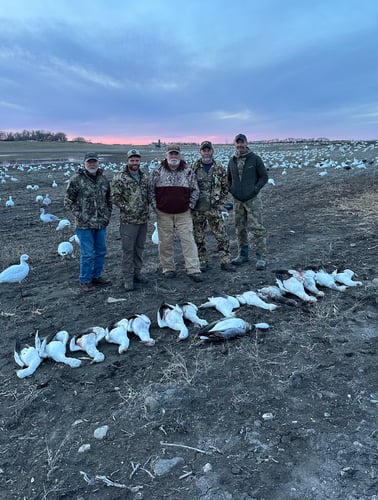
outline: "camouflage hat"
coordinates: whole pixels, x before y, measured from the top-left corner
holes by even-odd
[[[248,142],[247,139],[246,135],[241,133],[239,134],[237,134],[234,139],[234,142],[238,142],[236,141],[240,140],[244,142]]]
[[[175,152],[180,153],[181,151],[181,150],[179,145],[174,143],[175,144],[169,144],[166,149],[167,152]]]
[[[93,152],[87,152],[84,158],[84,161],[91,160],[97,160],[97,162],[99,158],[97,153]]]
[[[212,149],[213,149],[213,146],[211,142],[209,141],[203,141],[200,145],[200,150],[207,148]]]
[[[128,159],[134,156],[139,157],[141,157],[141,155],[139,151],[135,149],[132,149],[127,152],[127,159]]]

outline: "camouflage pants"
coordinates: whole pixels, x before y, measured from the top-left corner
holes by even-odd
[[[266,256],[266,230],[263,224],[263,206],[261,196],[259,193],[256,197],[245,202],[241,202],[235,199],[234,200],[234,218],[239,254],[242,247],[248,246],[248,229],[252,233],[257,253],[258,253],[262,256]]]
[[[212,209],[207,211],[192,211],[194,235],[195,240],[198,250],[199,259],[201,263],[205,263],[207,259],[206,254],[205,233],[207,225],[209,226],[218,244],[218,250],[221,262],[222,263],[226,263],[230,262],[230,253],[229,240],[224,222],[222,218],[219,210]]]

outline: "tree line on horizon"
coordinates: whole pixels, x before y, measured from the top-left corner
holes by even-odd
[[[68,142],[67,135],[62,132],[55,132],[40,130],[24,130],[21,132],[10,132],[0,131],[0,141],[16,142],[23,141],[53,142]],[[73,140],[69,142],[79,142],[86,143],[88,142],[85,138],[81,137],[77,137],[72,139]]]

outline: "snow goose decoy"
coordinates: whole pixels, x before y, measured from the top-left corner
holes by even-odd
[[[185,324],[183,318],[183,312],[181,308],[176,304],[175,306],[165,303],[163,303],[160,307],[157,313],[157,318],[158,326],[161,328],[167,327],[175,331],[180,331],[179,335],[178,340],[184,340],[188,337],[189,333],[188,329]]]
[[[46,194],[44,198],[43,199],[43,203],[45,206],[49,206],[51,204],[51,200],[49,196],[49,194]]]
[[[151,323],[150,319],[147,315],[143,314],[134,314],[128,318],[128,332],[132,333],[139,337],[140,341],[147,346],[151,346],[155,345],[155,340],[150,337],[150,331],[149,331]]]
[[[61,219],[58,224],[56,228],[56,231],[63,231],[65,229],[70,227],[71,226],[71,222],[67,219]]]
[[[238,300],[234,297],[229,295],[222,295],[224,296],[209,297],[207,302],[199,306],[200,309],[207,308],[214,308],[224,316],[227,317],[235,316],[233,309],[239,308],[240,304]]]
[[[346,290],[347,287],[344,285],[337,285],[335,281],[335,276],[326,272],[324,269],[321,269],[315,273],[315,280],[318,285],[321,286],[342,292]]]
[[[60,218],[50,213],[45,213],[45,209],[44,208],[40,208],[40,220],[44,223],[50,223],[60,221]]]
[[[107,329],[107,332],[105,336],[105,340],[110,343],[118,344],[119,346],[118,352],[121,354],[128,350],[130,342],[127,333],[128,323],[128,319],[122,319],[117,322],[112,323]]]
[[[41,351],[41,356],[44,357],[49,358],[59,363],[60,362],[65,364],[73,368],[78,368],[81,364],[81,360],[75,358],[71,358],[66,356],[66,347],[68,342],[69,336],[68,332],[64,330],[61,330],[46,339],[46,343],[44,347]]]
[[[334,275],[335,281],[342,284],[342,285],[349,286],[362,286],[363,283],[360,281],[353,281],[352,279],[355,273],[352,270],[348,269],[343,270],[345,271],[338,273],[340,272],[334,271],[332,274]]]
[[[269,304],[262,300],[256,292],[252,291],[248,291],[236,296],[237,299],[241,305],[249,305],[261,308],[266,310],[273,311],[278,308],[278,305],[274,304]]]
[[[5,204],[6,207],[10,207],[10,208],[14,207],[14,202],[11,195],[10,197],[9,195],[9,197]]]
[[[76,351],[83,350],[92,358],[92,362],[102,362],[105,358],[104,354],[100,352],[97,348],[97,344],[105,337],[107,333],[107,329],[100,327],[93,327],[88,329],[84,332],[78,335],[71,338],[70,345],[70,351]]]
[[[190,302],[186,302],[181,305],[181,308],[183,312],[183,317],[194,324],[200,326],[200,327],[208,325],[208,322],[204,319],[199,318],[197,314],[198,310],[198,307],[194,304]]]
[[[308,295],[305,290],[303,283],[295,277],[293,276],[287,279],[282,279],[276,278],[276,282],[279,287],[283,292],[287,292],[291,294],[296,296],[305,302],[312,303],[318,302],[317,301],[316,297]]]
[[[155,228],[152,234],[151,239],[153,244],[158,245],[159,243],[159,238],[158,231],[157,222],[154,222],[154,226]]]
[[[195,338],[199,341],[194,345],[200,345],[206,342],[210,342],[228,340],[245,335],[252,327],[252,325],[242,319],[235,317],[227,318],[213,322],[201,328],[198,332]]]
[[[58,246],[58,247],[57,251],[60,256],[64,257],[73,253],[73,244],[68,241],[62,241]]]
[[[22,287],[21,282],[25,279],[28,274],[30,269],[28,263],[32,260],[27,254],[23,254],[20,258],[20,264],[12,265],[4,270],[0,274],[0,283],[20,283],[20,292],[22,297]]]
[[[35,347],[27,346],[21,349],[18,340],[16,343],[14,354],[14,359],[17,364],[22,368],[16,372],[18,378],[24,378],[33,374],[39,366],[43,360],[43,358],[40,354],[43,350],[46,343],[45,338],[42,343],[37,332],[35,338]]]

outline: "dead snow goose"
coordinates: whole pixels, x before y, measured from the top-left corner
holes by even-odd
[[[151,323],[150,319],[147,315],[143,314],[134,314],[128,318],[128,332],[132,333],[139,337],[140,341],[147,346],[155,346],[155,340],[150,337],[150,331],[149,331]]]
[[[318,297],[324,297],[324,292],[320,290],[316,287],[315,274],[316,273],[310,269],[302,272],[294,270],[289,270],[288,273],[298,279],[303,285],[305,289],[313,294]]]
[[[334,271],[332,274],[334,275],[335,281],[342,284],[342,285],[349,286],[361,286],[363,283],[360,281],[353,281],[352,279],[355,274],[352,270],[348,269],[343,270],[345,271],[338,273],[340,272]]]
[[[252,291],[247,291],[235,297],[237,298],[237,299],[241,305],[245,305],[244,304],[253,306],[261,308],[266,310],[273,311],[278,308],[278,305],[274,304],[269,304],[262,300],[256,292]]]
[[[342,286],[337,285],[335,281],[335,276],[326,272],[324,269],[321,269],[315,273],[315,280],[318,285],[342,292],[346,290],[347,287],[344,285],[340,285]]]
[[[83,350],[92,358],[92,362],[102,362],[105,358],[104,354],[100,352],[97,348],[97,344],[106,336],[107,330],[101,327],[92,327],[77,336],[71,337],[70,346],[70,351],[76,351]]]
[[[128,323],[128,319],[122,319],[117,322],[113,323],[107,328],[107,332],[105,336],[105,340],[110,343],[118,344],[119,346],[118,352],[121,354],[128,350],[130,342],[127,333]]]
[[[276,282],[281,290],[292,294],[296,296],[302,300],[306,302],[313,303],[317,302],[316,297],[308,295],[305,290],[303,283],[296,278],[293,276],[288,279],[281,280],[277,277]]]
[[[43,350],[41,350],[41,356],[52,359],[56,362],[60,362],[66,364],[72,368],[76,368],[80,366],[81,362],[79,359],[67,357],[66,354],[66,347],[68,342],[69,336],[68,332],[64,330],[60,330],[55,335],[51,336],[46,339],[47,343],[45,345]]]
[[[200,309],[207,308],[214,308],[224,316],[229,317],[235,316],[233,309],[239,308],[240,304],[238,300],[234,297],[229,295],[221,295],[223,296],[209,297],[207,302],[199,306]]]
[[[180,331],[179,335],[178,340],[184,340],[188,337],[189,333],[188,329],[185,324],[183,318],[183,312],[181,308],[176,304],[175,306],[165,303],[163,303],[160,307],[157,313],[157,318],[158,326],[161,328],[167,327],[175,331]]]
[[[206,342],[210,342],[227,340],[245,335],[252,327],[252,325],[240,318],[233,317],[231,318],[227,318],[213,322],[201,328],[197,333],[195,338],[199,341],[196,345]]]
[[[200,326],[200,327],[208,325],[208,322],[204,319],[199,318],[197,314],[198,310],[198,307],[194,304],[190,302],[186,302],[181,305],[181,307],[183,311],[183,317],[194,324]]]
[[[297,306],[298,302],[296,300],[289,298],[285,296],[285,292],[278,287],[279,286],[270,285],[257,290],[258,295],[263,299],[269,299],[288,305],[293,306]]]
[[[35,336],[35,347],[27,346],[21,349],[18,340],[16,343],[14,354],[14,359],[17,364],[22,368],[16,372],[18,378],[24,378],[33,374],[39,366],[43,360],[42,356],[40,354],[46,344],[46,340],[41,341],[39,337],[37,332]]]

